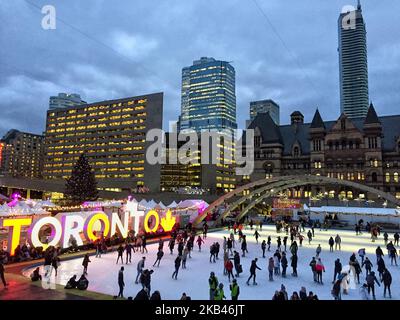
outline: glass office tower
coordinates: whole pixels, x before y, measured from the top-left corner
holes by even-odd
[[[186,67],[182,69],[182,96],[181,105],[180,130],[191,129],[196,131],[211,130],[224,131],[227,129],[230,131],[237,130],[236,115],[235,76],[235,71],[233,67],[229,62],[216,60],[212,58],[203,57],[199,60],[194,61],[192,66]]]

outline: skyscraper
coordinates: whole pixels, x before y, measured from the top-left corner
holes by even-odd
[[[49,109],[52,110],[60,108],[64,108],[73,107],[78,105],[87,104],[85,103],[87,102],[82,100],[79,94],[74,94],[60,93],[56,96],[51,96],[49,100]]]
[[[220,131],[228,129],[233,131],[237,128],[236,117],[235,75],[235,71],[233,67],[229,62],[216,60],[212,58],[203,57],[199,60],[194,61],[192,66],[186,67],[182,69],[182,98],[181,103],[180,130],[191,129],[196,131],[209,130],[216,130]]]
[[[279,106],[275,101],[268,99],[269,100],[254,101],[250,102],[250,120],[253,121],[257,115],[257,114],[262,113],[269,113],[274,122],[278,125],[280,125],[280,116],[279,111],[280,107]]]
[[[369,104],[368,81],[367,47],[366,36],[366,29],[361,7],[360,0],[356,10],[349,10],[341,13],[338,21],[339,39],[339,58],[340,80],[341,108],[341,113],[345,113],[350,118],[365,117],[368,111]]]

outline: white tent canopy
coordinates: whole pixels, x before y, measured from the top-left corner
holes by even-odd
[[[370,215],[394,215],[392,216],[400,215],[400,210],[396,209],[388,208],[379,208],[357,207],[332,207],[328,206],[316,207],[310,207],[310,208],[305,205],[303,210],[311,211],[317,213],[328,213],[347,214]]]

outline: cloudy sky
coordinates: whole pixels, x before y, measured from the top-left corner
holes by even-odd
[[[164,92],[164,128],[168,129],[168,121],[176,120],[180,112],[181,69],[202,56],[211,56],[222,60],[231,61],[236,70],[237,113],[239,126],[243,128],[249,112],[248,105],[251,100],[272,98],[281,105],[281,123],[289,123],[289,113],[295,110],[303,111],[307,122],[311,120],[316,107],[320,109],[323,118],[330,120],[340,116],[337,41],[337,20],[342,7],[349,4],[355,4],[356,0],[285,0],[121,0],[117,1],[95,0],[0,0],[0,136],[12,128],[41,134],[44,129],[49,96],[62,92],[77,92],[88,102],[125,97],[155,92]],[[368,36],[370,98],[380,115],[400,114],[400,23],[398,19],[400,0],[362,1]],[[43,30],[41,26],[43,15],[39,9],[48,4],[55,5],[57,16],[56,30]]]

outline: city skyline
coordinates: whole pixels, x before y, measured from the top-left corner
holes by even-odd
[[[57,11],[58,22],[56,30],[43,30],[40,25],[43,14],[27,2],[12,4],[2,3],[0,14],[6,26],[0,33],[1,46],[10,48],[0,53],[4,66],[0,74],[1,107],[3,114],[0,120],[0,136],[12,128],[41,134],[44,130],[49,96],[64,92],[75,92],[81,95],[83,100],[90,102],[161,91],[165,92],[165,106],[164,129],[168,129],[168,121],[176,121],[180,112],[181,68],[202,56],[212,56],[217,59],[232,61],[237,77],[237,116],[239,128],[244,128],[248,115],[248,103],[253,100],[274,99],[281,107],[281,123],[289,123],[291,112],[298,109],[305,115],[305,121],[310,122],[317,106],[325,119],[336,119],[340,113],[340,102],[337,45],[337,17],[344,5],[357,5],[356,1],[335,1],[322,5],[316,1],[310,1],[311,5],[304,8],[293,1],[285,2],[285,23],[279,24],[283,5],[276,1],[267,4],[250,1],[244,5],[237,1],[223,1],[211,9],[199,1],[171,5],[150,3],[133,5],[131,10],[123,10],[89,2],[84,4],[72,3],[67,6],[58,1],[53,1]],[[400,98],[397,88],[396,76],[400,68],[398,61],[400,43],[395,37],[396,17],[394,13],[399,5],[393,1],[383,1],[381,7],[374,6],[368,1],[362,1],[363,13],[368,25],[368,37],[370,97],[380,115],[395,114]],[[19,28],[12,28],[10,11],[17,12]],[[146,12],[135,17],[139,20],[133,27],[129,21],[130,15],[125,13]],[[279,35],[274,34],[263,14],[267,14]],[[232,13],[222,21],[217,17],[228,9]],[[35,39],[35,45],[29,44],[29,50],[26,38]],[[119,19],[109,19],[104,12],[109,12],[110,17],[115,16]],[[44,1],[37,1],[37,7],[45,5]],[[184,30],[179,27],[182,23],[189,27]],[[320,40],[318,46],[314,46],[316,37]],[[181,19],[180,24],[173,24],[177,19]],[[124,9],[131,8],[127,1]],[[155,20],[158,24],[150,29]],[[303,30],[300,34],[292,30]]]

